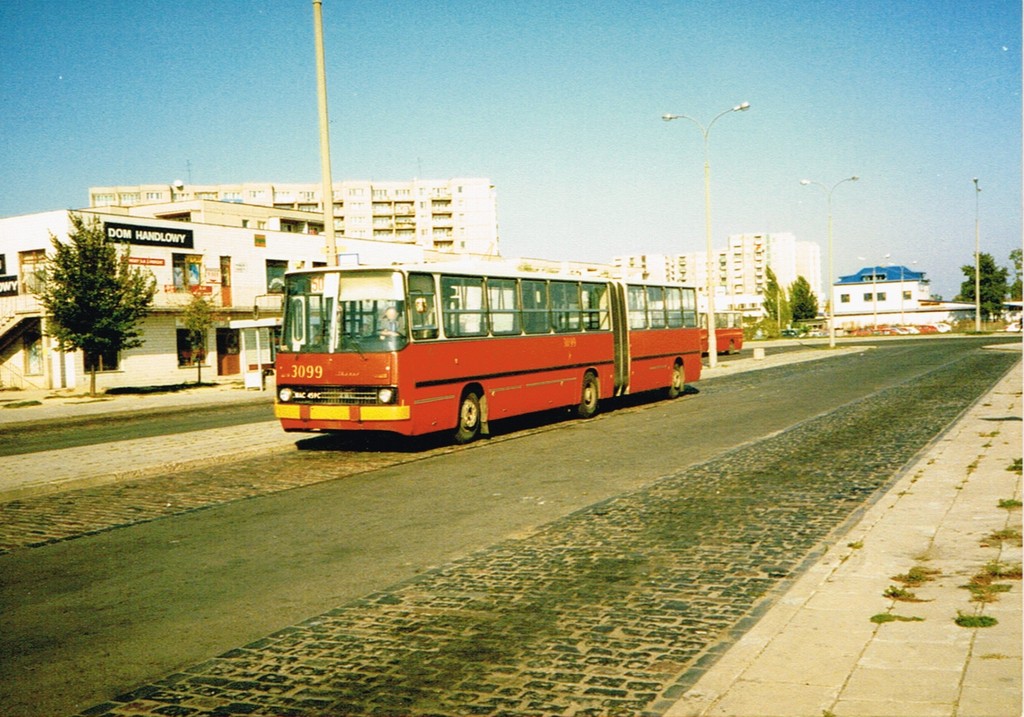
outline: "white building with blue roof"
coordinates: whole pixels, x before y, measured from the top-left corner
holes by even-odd
[[[974,317],[974,305],[969,303],[940,301],[931,298],[930,283],[923,272],[900,265],[864,267],[854,274],[840,277],[832,287],[831,297],[837,328],[849,330],[867,327],[886,326],[915,326],[949,323]]]

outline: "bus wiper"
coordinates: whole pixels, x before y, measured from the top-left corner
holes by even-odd
[[[354,338],[346,337],[346,341],[349,346],[353,347],[360,356],[364,361],[367,360],[361,348],[359,341]]]

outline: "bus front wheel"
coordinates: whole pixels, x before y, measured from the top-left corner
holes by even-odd
[[[682,362],[677,362],[674,366],[668,392],[668,397],[673,399],[683,394],[685,387],[685,372]]]
[[[479,437],[481,428],[481,417],[480,398],[476,393],[468,392],[461,398],[458,417],[458,425],[455,435],[455,442],[462,444],[469,443]]]
[[[577,415],[581,418],[587,419],[592,417],[597,414],[599,407],[599,385],[596,376],[592,373],[587,373],[583,379],[580,402],[577,407]]]

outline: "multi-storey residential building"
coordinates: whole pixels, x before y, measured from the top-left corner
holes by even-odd
[[[427,250],[488,255],[498,254],[498,231],[495,188],[487,178],[454,178],[445,180],[375,181],[340,181],[334,183],[332,201],[335,230],[346,237],[413,244]],[[89,191],[89,206],[93,208],[126,207],[155,204],[168,205],[194,200],[206,200],[273,207],[280,210],[323,213],[323,195],[320,183],[254,183],[198,185],[176,182],[168,184],[103,187],[92,187]]]
[[[820,299],[821,289],[820,249],[816,243],[797,241],[792,233],[734,234],[728,237],[726,248],[715,252],[714,260],[716,307],[720,310],[741,311],[750,316],[761,315],[768,268],[772,269],[781,287],[788,288],[800,275],[806,279]],[[702,296],[707,294],[707,256],[704,251],[677,255],[631,255],[615,257],[612,263],[622,271],[657,280],[680,281],[697,287]]]

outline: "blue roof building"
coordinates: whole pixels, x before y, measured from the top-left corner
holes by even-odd
[[[930,295],[930,283],[924,272],[900,265],[876,266],[864,267],[854,274],[839,277],[832,287],[831,299],[837,328],[849,330],[867,327],[920,325],[955,322],[973,315],[973,304],[936,301]]]

